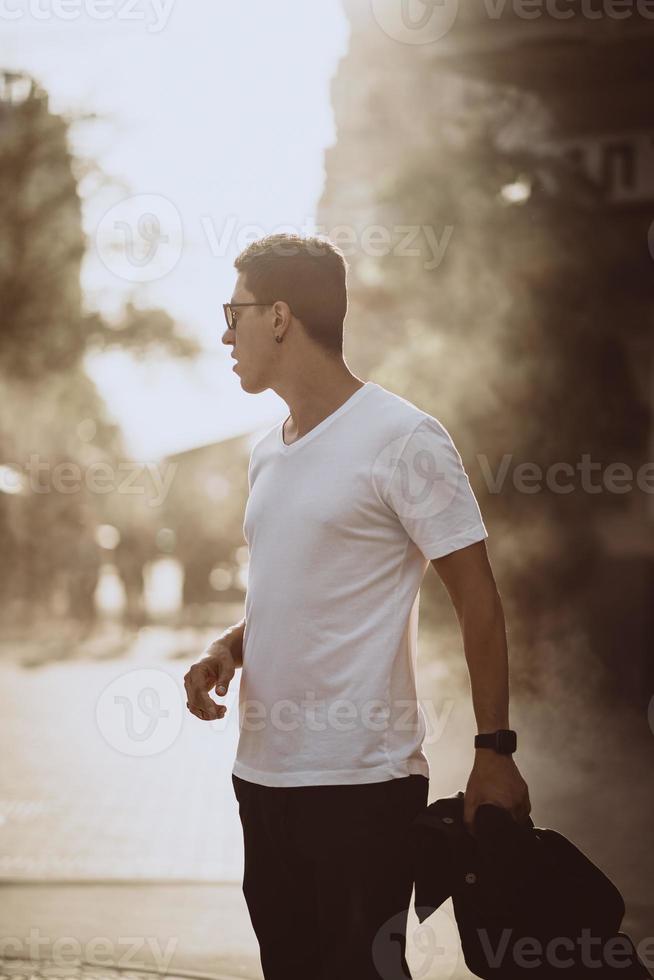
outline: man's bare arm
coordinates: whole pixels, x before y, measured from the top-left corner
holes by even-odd
[[[473,706],[479,734],[509,728],[509,678],[507,640],[503,608],[489,561],[484,540],[432,561],[450,596],[459,621],[470,678]]]
[[[450,596],[460,624],[470,679],[473,706],[479,733],[509,728],[509,676],[507,642],[503,608],[488,557],[484,540],[432,561]],[[491,802],[508,809],[519,823],[526,820],[531,810],[528,788],[511,756],[498,754],[492,748],[475,749],[474,765],[466,787],[464,807],[464,820],[469,830],[474,833],[474,815],[478,806],[485,802]]]
[[[245,618],[233,626],[224,631],[209,647],[207,653],[216,645],[222,645],[227,646],[230,651],[233,660],[236,667],[242,667],[243,663],[243,641],[245,626]]]
[[[190,712],[202,720],[215,720],[223,717],[226,712],[226,707],[216,703],[208,693],[213,689],[218,696],[225,696],[237,668],[243,665],[243,640],[246,618],[226,630],[207,647],[202,658],[190,668],[184,678],[185,687],[187,695],[187,706]]]

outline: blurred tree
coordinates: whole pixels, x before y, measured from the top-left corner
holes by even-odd
[[[139,310],[130,303],[118,324],[108,325],[97,313],[89,315],[83,311],[79,271],[86,247],[81,221],[81,208],[68,140],[68,122],[49,110],[47,94],[29,77],[6,73],[0,77],[0,308],[3,314],[0,329],[0,369],[13,377],[37,379],[50,372],[69,370],[78,366],[86,350],[119,346],[141,352],[154,346],[162,346],[174,356],[192,355],[198,349],[189,338],[181,336],[173,319],[162,310]]]
[[[136,357],[151,354],[156,347],[173,357],[189,357],[198,353],[198,346],[192,339],[177,334],[175,322],[168,313],[160,309],[140,309],[131,302],[127,302],[117,323],[109,323],[97,313],[89,314],[85,319],[85,326],[87,337],[87,348],[106,351],[118,348],[127,351]]]
[[[69,125],[66,119],[50,111],[47,95],[33,79],[22,73],[0,72],[0,392],[4,406],[0,422],[0,458],[9,486],[6,493],[0,480],[0,545],[13,573],[0,578],[0,596],[9,602],[4,607],[25,620],[26,611],[61,609],[85,621],[93,617],[93,594],[102,557],[95,538],[97,525],[110,520],[112,511],[140,529],[142,539],[155,532],[147,520],[130,522],[129,510],[139,511],[133,499],[117,501],[118,492],[101,493],[90,487],[85,480],[90,466],[104,464],[116,477],[120,460],[126,458],[119,429],[109,421],[104,405],[83,367],[86,352],[121,347],[139,356],[157,347],[173,357],[192,356],[197,348],[164,310],[141,309],[129,302],[115,324],[84,310],[79,273],[86,246],[74,162],[68,145]],[[68,489],[59,486],[58,475],[68,473]],[[139,553],[154,547],[141,540]]]

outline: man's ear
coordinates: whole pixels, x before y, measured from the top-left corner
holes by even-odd
[[[291,317],[291,313],[289,305],[282,301],[278,301],[273,304],[273,312],[275,316],[275,322],[288,322]]]

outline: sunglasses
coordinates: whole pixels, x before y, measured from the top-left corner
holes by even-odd
[[[229,329],[235,329],[238,317],[234,310],[239,308],[256,307],[270,307],[274,305],[274,301],[267,303],[223,303],[223,309],[226,322]],[[289,308],[289,310],[292,316],[294,312]]]
[[[226,322],[229,329],[235,329],[237,320],[237,316],[234,312],[235,309],[245,307],[266,307],[274,305],[270,303],[224,303],[223,308]]]

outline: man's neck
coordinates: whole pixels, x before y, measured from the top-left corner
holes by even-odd
[[[365,382],[354,376],[344,364],[332,373],[328,373],[319,380],[305,377],[290,385],[284,393],[278,392],[287,403],[291,415],[284,424],[283,437],[286,444],[290,444],[301,438],[346,402]]]

